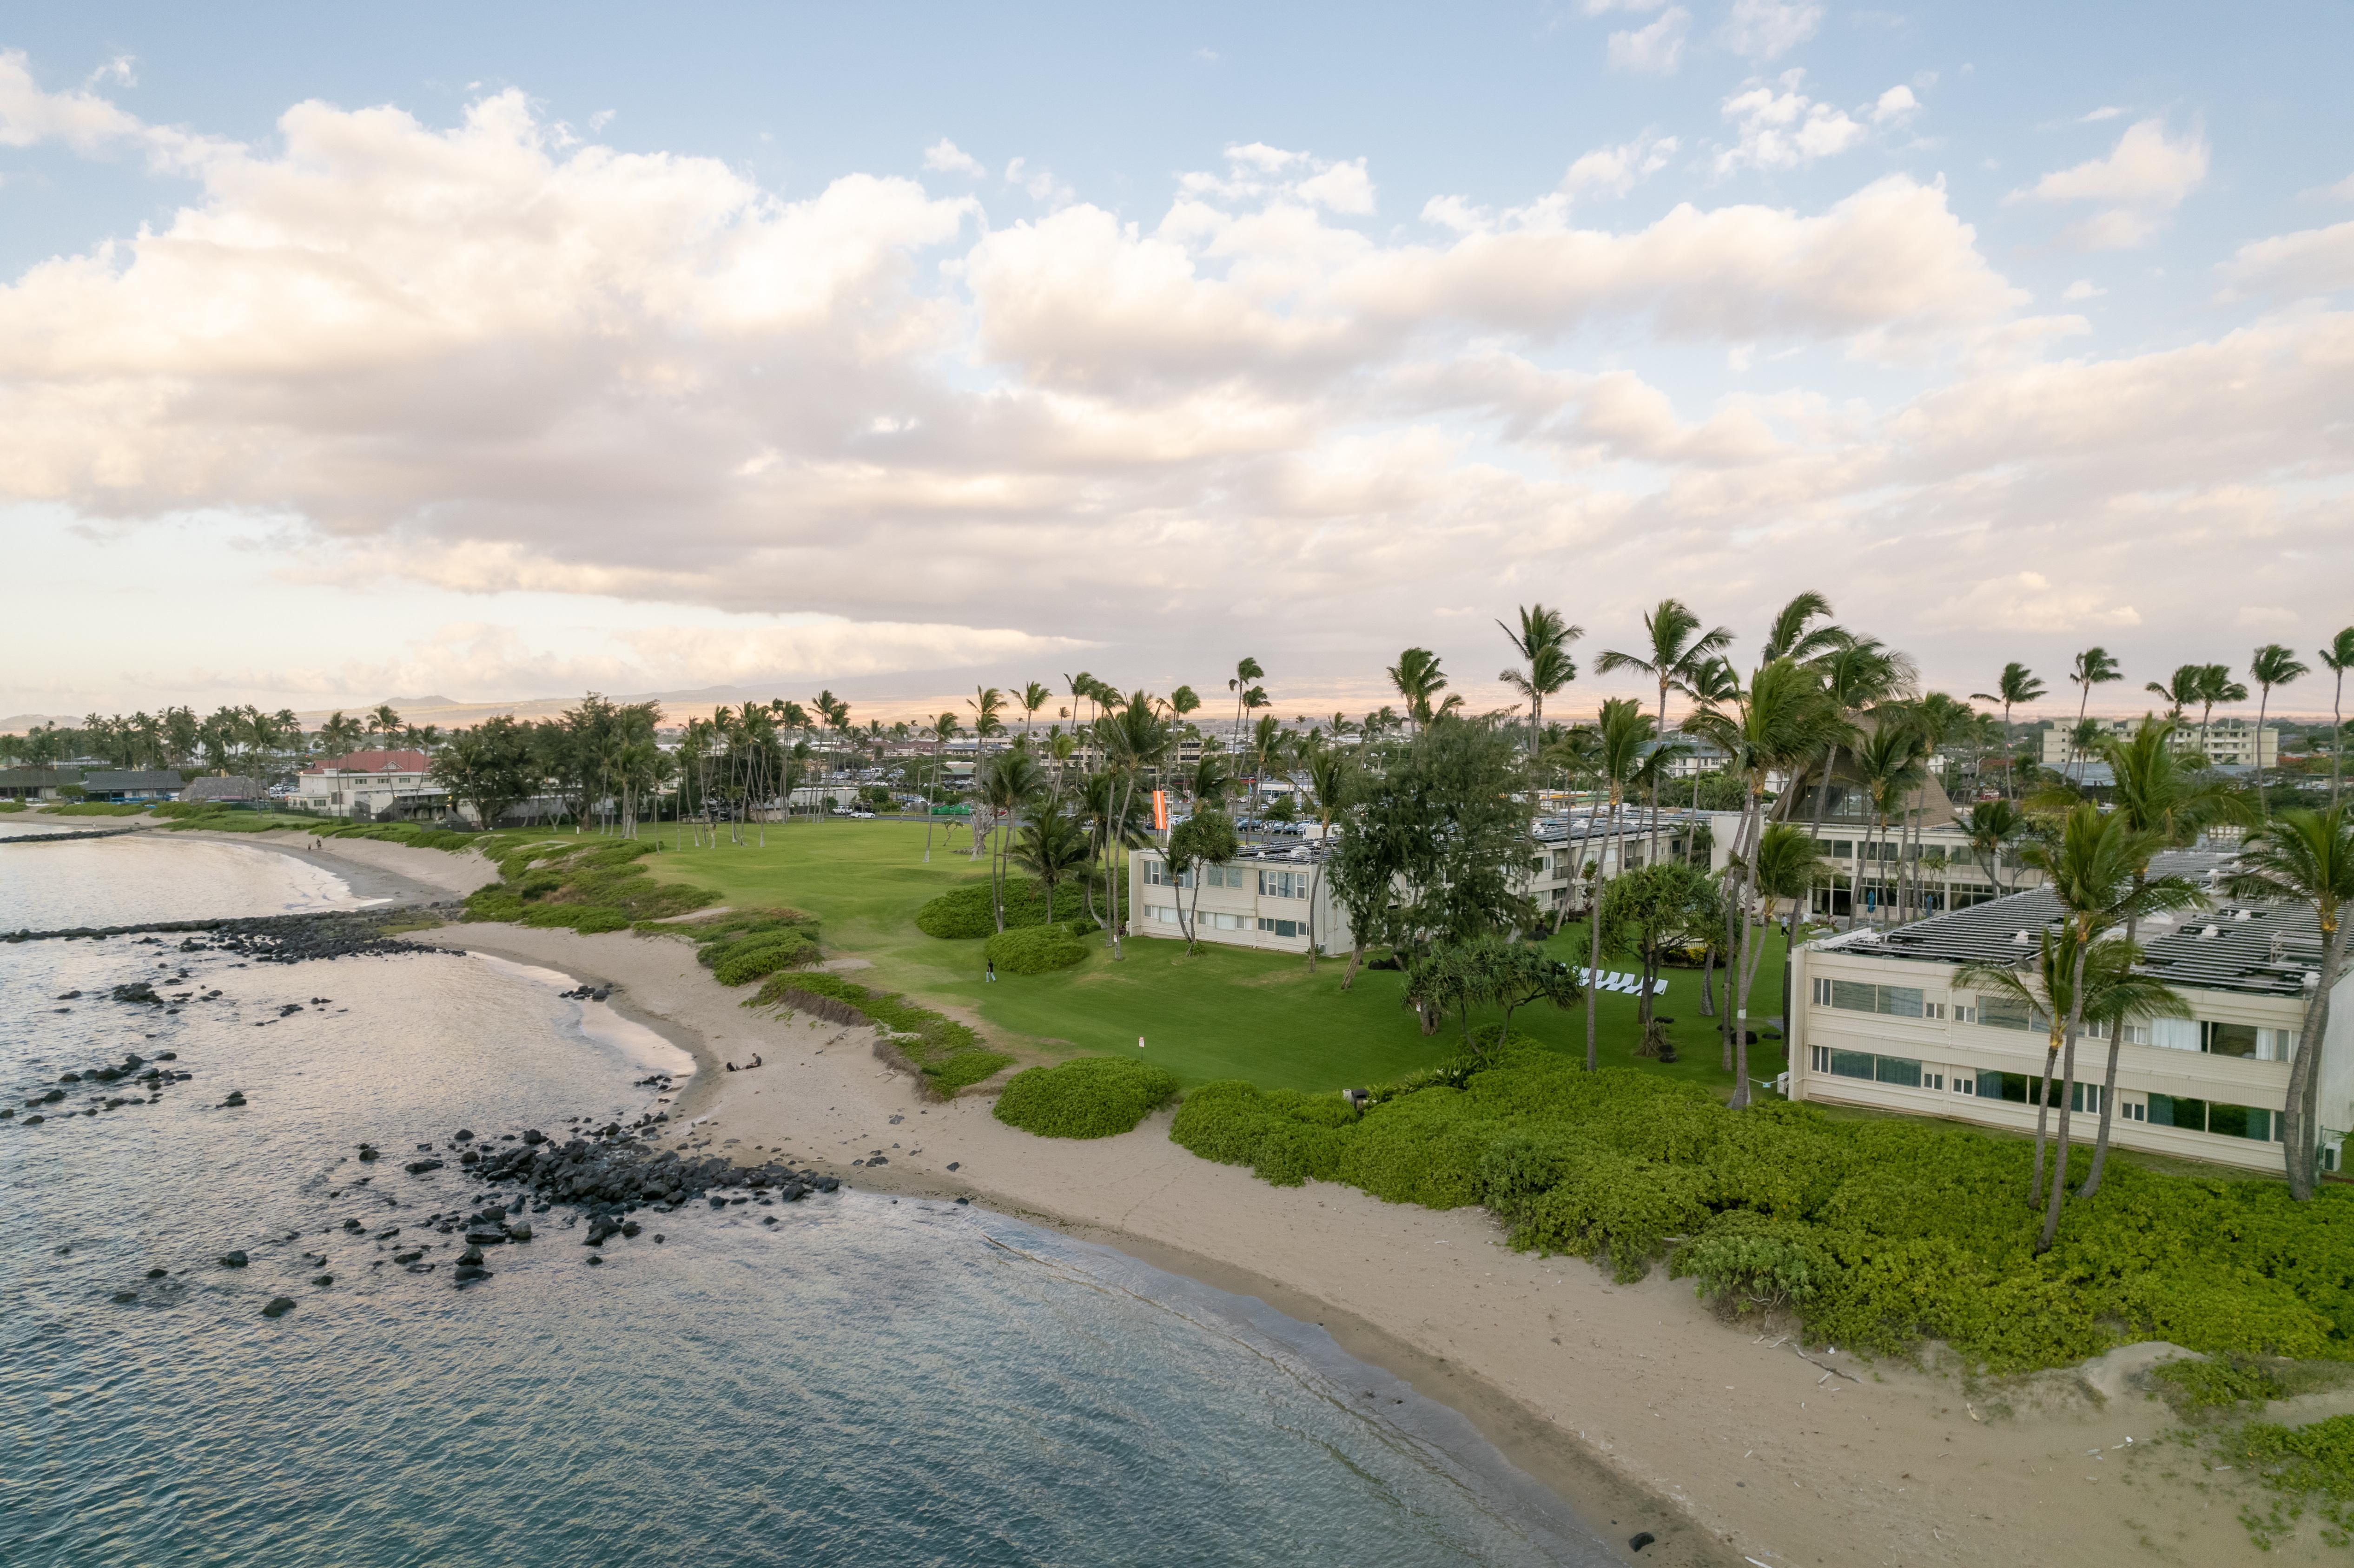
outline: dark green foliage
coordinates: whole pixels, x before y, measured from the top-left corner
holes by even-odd
[[[1223,1082],[1193,1090],[1178,1113],[1172,1138],[1205,1158],[1251,1166],[1267,1181],[1340,1180],[1386,1198],[1441,1207],[1482,1201],[1512,1224],[1515,1245],[1606,1259],[1620,1277],[1636,1277],[1663,1252],[1676,1248],[1674,1269],[1727,1308],[1784,1303],[1801,1310],[1811,1336],[1893,1352],[1940,1337],[1984,1366],[2003,1371],[2069,1364],[2126,1340],[2161,1338],[2205,1351],[2354,1361],[2354,1190],[2333,1186],[2301,1205],[2278,1182],[2167,1175],[2116,1160],[2098,1198],[2071,1207],[2052,1251],[2035,1255],[2036,1217],[2025,1202],[2030,1146],[1963,1128],[1896,1120],[1833,1120],[1812,1107],[1776,1102],[1734,1113],[1702,1087],[1624,1068],[1586,1074],[1569,1059],[1518,1043],[1382,1090],[1360,1121],[1343,1102]]]
[[[711,919],[647,927],[667,935],[684,935],[697,943],[699,961],[724,985],[737,986],[785,970],[810,967],[821,961],[815,917],[797,909],[776,908],[738,911]]]
[[[1051,1067],[1032,1067],[1013,1076],[998,1098],[993,1113],[999,1120],[1042,1136],[1077,1139],[1110,1137],[1131,1130],[1148,1113],[1176,1097],[1180,1084],[1173,1074],[1147,1063],[1109,1056],[1082,1056]]]
[[[63,817],[126,817],[145,814],[152,809],[149,805],[137,803],[82,802],[46,808],[46,814]]]
[[[638,861],[659,849],[654,841],[565,837],[526,838],[494,851],[504,881],[476,891],[465,900],[465,920],[510,922],[534,927],[607,931],[686,913],[715,902],[716,895],[705,889],[650,878]]]
[[[963,939],[986,938],[996,933],[989,884],[984,878],[949,891],[927,902],[914,918],[918,930],[935,938]],[[1011,878],[1004,886],[1006,928],[1047,924],[1050,918],[1042,885],[1034,879]],[[1052,920],[1064,923],[1086,920],[1085,890],[1073,884],[1056,886]]]
[[[2220,1413],[2244,1412],[2287,1394],[2288,1387],[2279,1375],[2250,1356],[2228,1353],[2200,1361],[2179,1360],[2153,1368],[2149,1375],[2176,1413],[2190,1420]]]
[[[725,955],[712,963],[714,976],[722,985],[738,986],[779,971],[805,968],[820,960],[819,946],[803,933],[789,932],[748,939],[730,945]]]
[[[934,1088],[945,1095],[988,1078],[1014,1060],[1011,1055],[988,1049],[972,1029],[895,994],[873,991],[832,973],[820,971],[774,975],[744,1006],[789,1005],[793,991],[845,1003],[896,1034],[899,1050]]]
[[[1084,960],[1088,949],[1071,924],[1015,927],[988,938],[984,954],[1001,973],[1023,976],[1041,974],[1074,966]]]
[[[1366,781],[1345,819],[1326,873],[1361,944],[1411,949],[1436,939],[1463,941],[1529,927],[1534,912],[1522,887],[1531,863],[1526,808],[1518,800],[1523,761],[1511,736],[1488,723],[1449,717],[1433,724],[1388,757],[1383,772]]]

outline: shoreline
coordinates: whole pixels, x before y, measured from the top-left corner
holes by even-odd
[[[877,1192],[957,1198],[1091,1241],[1324,1328],[1343,1350],[1458,1412],[1522,1471],[1553,1491],[1625,1562],[1706,1564],[2011,1563],[2066,1554],[2089,1563],[2244,1561],[2256,1552],[2236,1516],[2255,1488],[2158,1438],[2175,1423],[2165,1407],[2063,1372],[1991,1392],[1900,1361],[1873,1362],[1721,1321],[1662,1271],[1624,1286],[1581,1260],[1513,1253],[1484,1210],[1426,1211],[1324,1183],[1274,1189],[1244,1170],[1203,1161],[1168,1140],[1166,1110],[1125,1136],[1082,1143],[1039,1139],[995,1122],[986,1097],[932,1104],[870,1053],[867,1032],[754,1013],[703,970],[684,940],[513,927],[448,925],[410,938],[536,964],[611,989],[616,1010],[690,1053],[698,1069],[662,1143],[750,1160],[779,1154]],[[408,857],[440,859],[446,889],[458,856],[363,841],[332,843],[322,858],[403,875]],[[2274,1544],[2279,1562],[2333,1561],[2308,1537]],[[765,1055],[759,1073],[726,1074],[723,1055]],[[1638,1557],[1625,1544],[1637,1529],[1659,1537]]]

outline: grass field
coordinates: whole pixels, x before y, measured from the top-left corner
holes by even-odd
[[[879,821],[810,823],[768,829],[768,846],[668,850],[644,862],[652,874],[715,888],[733,908],[785,905],[820,916],[829,956],[869,959],[875,969],[854,976],[862,983],[893,989],[978,1022],[994,1044],[1040,1061],[1080,1052],[1133,1052],[1142,1035],[1145,1058],[1175,1073],[1185,1085],[1240,1077],[1268,1086],[1326,1091],[1392,1079],[1445,1059],[1458,1039],[1454,1024],[1427,1038],[1401,1001],[1400,974],[1362,969],[1352,990],[1340,989],[1347,960],[1325,959],[1311,975],[1301,958],[1207,947],[1188,959],[1178,941],[1129,939],[1124,961],[1113,962],[1106,938],[1092,937],[1087,960],[1069,969],[983,984],[981,942],[932,939],[914,928],[915,911],[938,893],[982,874],[987,863],[948,849],[936,829],[932,862],[924,863],[922,825]],[[1697,972],[1676,970],[1659,1004],[1681,1055],[1675,1064],[1636,1063],[1645,1070],[1730,1090],[1712,1019],[1700,1016]],[[1637,1037],[1635,999],[1606,992],[1596,1000],[1603,1064],[1628,1065]],[[1524,1007],[1514,1015],[1515,1029],[1582,1058],[1583,1006],[1570,1012]],[[1779,1012],[1779,942],[1760,969],[1753,1013]],[[1751,1076],[1769,1080],[1784,1066],[1776,1040],[1751,1048]],[[1583,962],[1575,927],[1556,942],[1565,960]]]

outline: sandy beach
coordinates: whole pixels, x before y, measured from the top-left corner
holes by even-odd
[[[1967,1390],[1958,1378],[1725,1324],[1662,1272],[1625,1287],[1580,1260],[1515,1254],[1482,1210],[1424,1211],[1323,1182],[1280,1190],[1169,1142],[1167,1112],[1118,1139],[1044,1140],[995,1121],[986,1096],[933,1104],[871,1054],[871,1033],[755,1012],[703,971],[684,940],[492,926],[451,926],[420,938],[546,966],[616,988],[615,1003],[695,1054],[701,1071],[673,1109],[680,1145],[819,1164],[869,1190],[960,1197],[1065,1229],[1323,1325],[1343,1347],[1462,1411],[1522,1468],[1555,1489],[1620,1550],[1641,1530],[1659,1538],[1628,1562],[1704,1564],[2248,1563],[2260,1556],[2238,1520],[2243,1484],[2159,1436],[2172,1417],[2097,1366],[2088,1378],[2047,1373],[2032,1390]],[[488,868],[466,858],[372,842],[334,842],[323,854],[448,895]],[[2275,1546],[2271,1561],[2325,1561],[2316,1544]],[[760,1070],[727,1073],[758,1054]]]

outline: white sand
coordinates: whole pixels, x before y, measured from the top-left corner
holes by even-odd
[[[1723,1323],[1663,1275],[1624,1287],[1582,1261],[1513,1254],[1483,1211],[1424,1211],[1324,1183],[1278,1190],[1238,1169],[1204,1162],[1168,1140],[1166,1114],[1119,1138],[1091,1141],[1042,1139],[995,1122],[983,1097],[931,1105],[871,1055],[869,1033],[757,1014],[700,969],[684,940],[501,927],[449,927],[441,938],[614,984],[634,1015],[656,1023],[709,1064],[679,1111],[713,1117],[690,1139],[753,1160],[777,1150],[871,1188],[953,1195],[1061,1226],[1326,1325],[1347,1348],[1464,1411],[1525,1468],[1554,1486],[1619,1545],[1638,1528],[1661,1534],[1642,1563],[1983,1564],[2252,1562],[2257,1555],[2237,1519],[2241,1478],[2209,1474],[2190,1451],[2152,1441],[2171,1421],[2162,1406],[2128,1393],[2107,1405],[2086,1394],[2056,1414],[1977,1414],[1955,1380],[1766,1340]],[[2270,1562],[2325,1561],[2309,1530],[2305,1542],[2274,1549]],[[708,1069],[758,1053],[767,1065],[749,1075]],[[877,1171],[847,1167],[879,1148],[890,1163]]]

